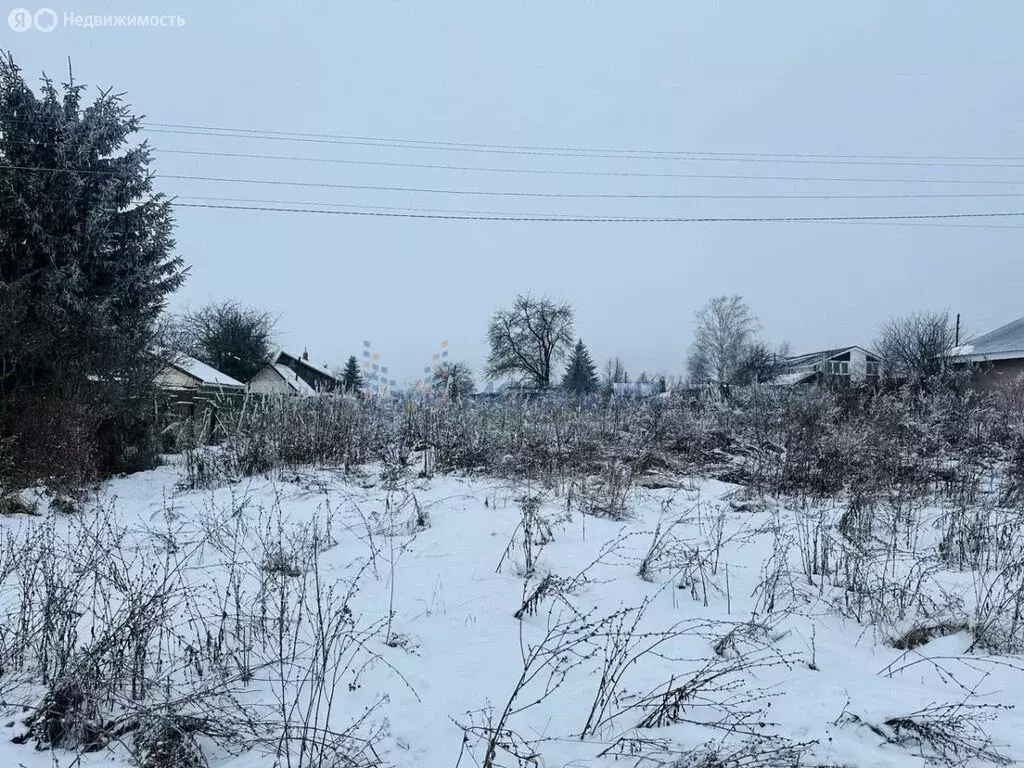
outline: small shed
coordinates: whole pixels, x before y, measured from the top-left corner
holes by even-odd
[[[200,426],[200,439],[204,442],[213,440],[217,434],[219,422],[218,415],[220,408],[239,405],[245,396],[246,386],[233,378],[187,355],[174,354],[153,380],[158,391],[156,406],[162,421],[172,424],[183,421],[192,425],[191,429]]]

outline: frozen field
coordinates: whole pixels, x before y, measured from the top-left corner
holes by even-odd
[[[110,482],[76,514],[50,510],[42,497],[37,515],[2,519],[3,707],[0,766],[192,766],[393,766],[433,768],[460,766],[868,766],[975,765],[1013,761],[1024,753],[1019,705],[1024,689],[1019,657],[982,650],[1014,639],[1006,563],[992,562],[988,577],[942,565],[935,540],[938,509],[918,509],[906,525],[893,517],[889,538],[876,533],[850,545],[836,529],[837,507],[794,510],[776,502],[744,501],[735,486],[700,478],[673,478],[670,489],[633,488],[620,521],[585,514],[585,494],[477,478],[313,471],[195,491],[178,490],[182,470],[174,465]]]

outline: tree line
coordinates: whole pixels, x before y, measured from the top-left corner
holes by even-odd
[[[539,389],[552,387],[555,367],[562,358],[569,357],[561,387],[584,394],[599,389],[596,369],[581,338],[573,342],[574,311],[570,303],[520,295],[507,307],[495,312],[487,329],[490,352],[485,371],[492,378],[509,378]],[[772,382],[786,370],[791,351],[787,342],[774,345],[759,337],[760,321],[740,295],[723,295],[712,298],[695,313],[693,339],[686,362],[687,381],[692,387],[711,384],[743,386]],[[903,380],[923,380],[941,373],[955,344],[955,331],[948,312],[918,312],[886,320],[872,346],[884,362],[887,376]],[[612,357],[604,367],[604,383],[627,383],[630,378],[620,357]],[[649,381],[645,373],[637,381]]]
[[[506,379],[531,388],[545,389],[557,386],[577,394],[589,394],[612,384],[629,383],[630,377],[620,356],[607,359],[600,377],[586,344],[574,334],[575,311],[568,302],[522,294],[493,314],[486,332],[490,350],[484,372],[489,378]],[[772,344],[758,337],[761,324],[741,296],[716,296],[694,314],[694,336],[686,363],[689,385],[698,386],[715,383],[743,386],[774,381],[786,368],[790,350],[788,343]],[[229,300],[211,304],[167,319],[164,332],[169,347],[192,356],[243,382],[249,380],[270,360],[277,318],[267,312]],[[913,314],[885,321],[873,347],[886,362],[890,375],[927,377],[939,373],[946,355],[954,344],[954,331],[947,312]],[[431,385],[454,399],[473,394],[476,390],[473,368],[463,362],[443,362],[432,374]],[[364,386],[357,358],[353,355],[335,374],[346,392],[359,392]],[[637,383],[655,383],[644,372],[636,378]],[[560,378],[556,369],[563,360],[566,364]]]

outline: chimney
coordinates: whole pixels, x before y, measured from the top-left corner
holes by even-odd
[[[308,361],[309,358],[308,351],[305,347],[302,356],[303,361]]]

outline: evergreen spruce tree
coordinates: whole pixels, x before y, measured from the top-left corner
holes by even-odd
[[[598,389],[598,380],[595,366],[583,342],[579,339],[571,354],[562,384],[564,388],[577,394],[586,394],[594,392]]]
[[[362,389],[363,383],[358,363],[356,356],[352,355],[348,360],[342,374],[343,391],[350,393],[355,393]]]
[[[5,338],[5,358],[15,361],[4,387],[74,389],[84,377],[123,373],[115,368],[134,361],[110,359],[144,350],[167,297],[184,281],[183,261],[174,254],[172,210],[164,196],[153,192],[153,176],[148,167],[152,151],[146,145],[128,146],[141,123],[117,94],[105,90],[89,107],[81,104],[85,86],[69,79],[60,88],[44,77],[40,97],[29,87],[11,56],[0,57],[0,163],[9,168],[0,172],[0,279],[6,303],[21,304],[17,333]]]
[[[169,295],[182,284],[186,271],[174,248],[171,202],[154,190],[150,147],[135,140],[141,121],[113,90],[102,91],[91,104],[83,104],[85,87],[69,76],[61,86],[44,77],[38,94],[29,86],[10,55],[0,53],[0,312],[4,317],[0,339],[0,438],[30,439],[33,429],[19,426],[20,416],[32,407],[51,418],[62,408],[61,423],[76,420],[77,434],[90,436],[94,469],[113,469],[128,449],[138,454],[138,447],[124,444],[124,435],[138,430],[138,420],[153,408],[151,382],[161,363],[152,354],[157,322]]]

